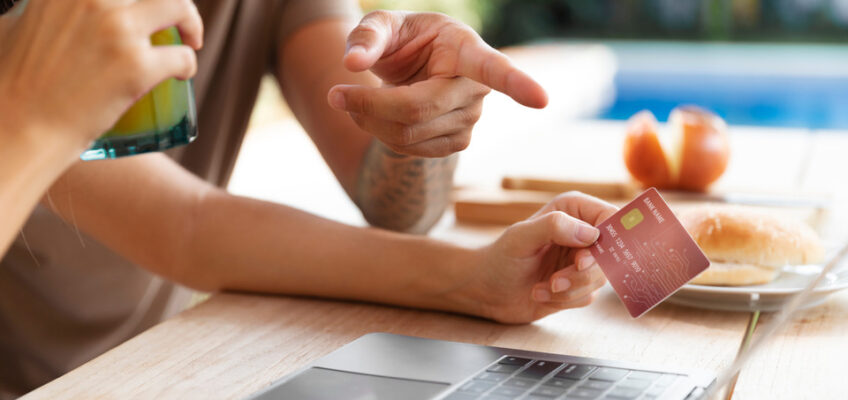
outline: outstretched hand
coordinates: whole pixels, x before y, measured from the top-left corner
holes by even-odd
[[[469,144],[473,126],[480,117],[483,97],[492,89],[505,93],[518,102],[528,107],[541,108],[546,106],[548,99],[545,90],[524,72],[514,66],[508,57],[490,47],[467,25],[441,14],[377,11],[366,15],[348,37],[347,50],[343,60],[345,67],[351,71],[358,72],[369,70],[384,81],[383,87],[377,88],[354,85],[336,85],[328,94],[329,103],[335,109],[348,112],[361,128],[371,133],[399,153],[433,157],[444,156],[463,149]]]
[[[606,283],[605,277],[588,249],[597,239],[600,231],[593,227],[617,212],[616,207],[599,199],[578,192],[569,192],[558,196],[529,219],[513,225],[493,244],[481,250],[483,259],[475,268],[473,275],[463,289],[466,294],[479,300],[481,315],[504,323],[527,323],[564,309],[586,306],[592,302],[596,291]]]

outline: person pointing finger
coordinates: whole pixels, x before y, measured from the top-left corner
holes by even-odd
[[[328,101],[334,109],[347,112],[362,129],[371,133],[393,150],[402,154],[430,157],[442,157],[464,149],[470,142],[471,130],[480,116],[483,98],[492,89],[502,92],[524,106],[543,109],[549,101],[545,90],[527,74],[514,66],[508,57],[489,46],[468,26],[442,14],[375,11],[365,16],[349,35],[343,61],[346,68],[354,72],[370,71],[383,80],[383,87],[376,88],[359,85],[336,85],[328,92]]]

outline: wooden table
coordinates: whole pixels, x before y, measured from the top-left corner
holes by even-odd
[[[319,300],[220,293],[204,303],[157,326],[30,394],[27,399],[80,398],[239,398],[247,395],[364,334],[377,331],[525,349],[670,365],[716,369],[725,366],[737,349],[749,316],[741,313],[697,312],[678,306],[664,305],[639,320],[630,319],[612,292],[606,290],[593,307],[561,313],[530,325],[508,326],[461,316],[372,305]]]
[[[489,345],[672,366],[719,370],[730,363],[741,345],[751,314],[711,311],[666,304],[633,321],[610,289],[606,287],[591,307],[561,312],[529,325],[509,326],[457,315],[368,304],[301,298],[239,294],[215,294],[207,301],[159,325],[29,394],[26,399],[83,398],[241,398],[258,390],[364,334],[377,331]],[[515,108],[499,95],[492,96],[475,134],[474,142],[461,161],[457,181],[464,185],[495,186],[504,173],[530,173],[554,176],[623,179],[627,176],[619,159],[623,124],[606,122],[575,122],[553,112],[539,114]],[[803,313],[742,370],[734,399],[845,399],[843,366],[848,354],[848,291],[832,296],[825,304]],[[848,135],[733,127],[733,156],[730,168],[718,187],[734,189],[756,187],[827,192],[842,200],[848,186]],[[489,241],[503,229],[455,225],[447,217],[435,236],[473,245]],[[839,206],[820,229],[827,240],[844,240],[848,223],[844,210]],[[286,159],[275,145],[273,156],[250,158],[258,171],[284,171],[288,169],[272,163]],[[259,185],[252,191],[242,185],[239,190],[270,199]],[[294,155],[302,151],[302,146],[281,147]]]

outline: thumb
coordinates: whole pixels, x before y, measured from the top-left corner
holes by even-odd
[[[386,11],[375,11],[366,15],[348,36],[345,56],[343,61],[346,68],[353,72],[361,72],[369,69],[381,58],[389,44],[395,26],[399,26],[403,18],[403,14]]]
[[[520,258],[533,256],[541,249],[547,245],[554,244],[566,247],[584,248],[594,243],[600,234],[598,229],[561,211],[553,211],[546,214],[513,225],[503,235],[506,245],[506,250],[509,255]]]

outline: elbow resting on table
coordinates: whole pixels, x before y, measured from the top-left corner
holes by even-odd
[[[363,165],[354,190],[353,200],[362,213],[367,222],[372,226],[406,233],[425,234],[437,223],[450,203],[454,172],[458,161],[458,154],[440,158],[425,158],[402,155],[394,152],[381,143],[375,140],[363,159]]]

